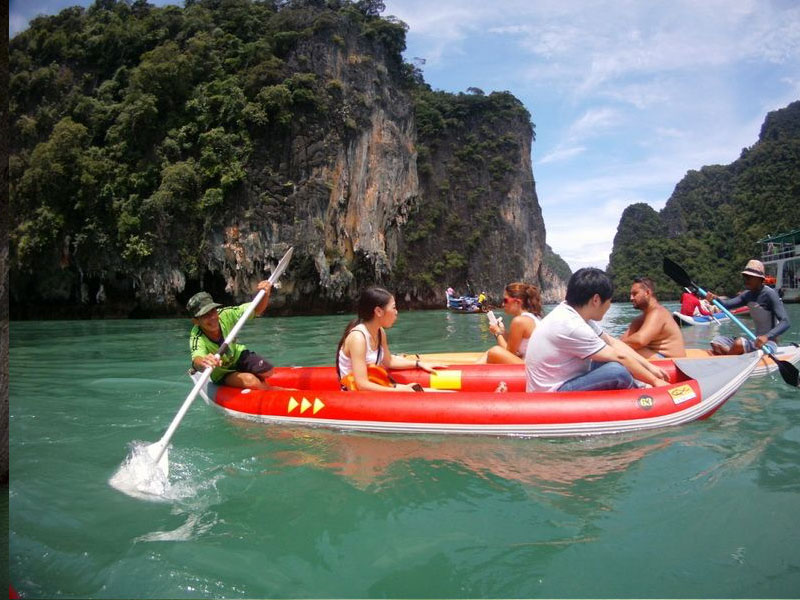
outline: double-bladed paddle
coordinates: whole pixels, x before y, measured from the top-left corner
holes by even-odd
[[[207,367],[197,381],[162,438],[157,442],[146,447],[147,452],[166,477],[168,473],[168,457],[167,448],[172,436],[191,405],[210,377],[214,367]],[[215,355],[218,359],[224,354],[229,346],[235,339],[239,331],[246,321],[252,314],[264,296],[265,290],[260,290],[243,314],[230,331]],[[281,259],[268,280],[273,285],[285,270],[293,254],[293,247],[290,247]]]
[[[663,269],[665,274],[682,287],[686,288],[699,297],[705,297],[708,293],[694,282],[685,270],[679,265],[667,257],[663,258]],[[787,361],[779,360],[773,353],[770,347],[765,345],[760,350],[766,354],[775,362],[784,381],[791,386],[798,387],[799,376],[798,369],[793,365]],[[748,328],[715,298],[712,303],[723,312],[747,334],[754,341],[757,339],[755,334]]]

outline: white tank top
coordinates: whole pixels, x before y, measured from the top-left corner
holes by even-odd
[[[520,343],[516,355],[524,359],[526,352],[530,338],[523,338]],[[525,316],[533,319],[536,324],[538,324],[540,320],[537,316],[529,312],[525,311],[521,313],[521,316]]]
[[[364,335],[367,343],[366,360],[366,364],[380,364],[381,352],[381,340],[382,336],[379,330],[379,342],[377,348],[370,347],[371,335],[363,323],[354,327],[350,333],[354,331],[358,331]],[[343,348],[339,350],[338,358],[339,376],[344,377],[353,371],[351,358],[345,355]]]

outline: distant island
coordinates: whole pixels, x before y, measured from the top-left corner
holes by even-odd
[[[756,242],[768,236],[800,229],[800,100],[766,116],[757,142],[742,151],[739,159],[727,166],[706,166],[697,171],[691,171],[679,182],[664,208],[659,213],[645,203],[632,204],[623,211],[614,241],[608,269],[614,280],[617,300],[626,300],[633,277],[646,274],[655,280],[661,298],[678,299],[681,290],[662,273],[662,256],[668,256],[684,266],[700,282],[719,293],[734,294],[741,289],[740,271],[749,259],[759,257],[761,251]]]

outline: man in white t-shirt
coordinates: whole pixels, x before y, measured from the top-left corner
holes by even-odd
[[[597,268],[582,268],[573,274],[568,283],[565,301],[552,310],[537,326],[530,339],[525,359],[528,392],[551,391],[580,391],[636,388],[635,379],[654,386],[666,385],[667,373],[646,360],[624,343],[605,333],[598,323],[609,309],[614,286],[606,273]]]

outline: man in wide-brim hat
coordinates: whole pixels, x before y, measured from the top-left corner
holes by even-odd
[[[773,288],[765,285],[766,272],[762,261],[753,259],[749,261],[741,273],[744,280],[745,291],[733,298],[725,300],[720,299],[714,294],[709,292],[705,298],[709,300],[717,299],[726,308],[730,310],[743,306],[748,306],[755,326],[756,341],[743,337],[716,336],[711,342],[712,354],[723,355],[741,354],[754,351],[768,344],[773,352],[777,349],[778,337],[791,327],[787,312],[779,295]]]

